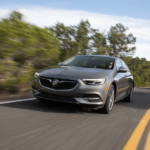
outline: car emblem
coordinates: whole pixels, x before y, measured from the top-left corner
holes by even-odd
[[[54,79],[52,83],[53,86],[56,87],[59,85],[59,81],[60,80]]]

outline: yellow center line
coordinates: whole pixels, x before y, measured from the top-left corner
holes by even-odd
[[[146,145],[145,150],[150,150],[150,130],[149,132],[148,139]]]
[[[150,108],[145,114],[141,120],[138,125],[129,139],[127,143],[123,149],[124,150],[136,150],[137,147],[141,137],[146,126],[150,118]]]

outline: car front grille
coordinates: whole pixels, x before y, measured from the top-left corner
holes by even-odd
[[[73,97],[69,97],[56,95],[49,94],[41,92],[41,93],[38,94],[37,97],[46,98],[47,99],[59,101],[72,102],[77,102]]]
[[[76,86],[78,82],[76,80],[62,79],[56,79],[60,82],[59,83],[55,88],[55,85],[54,87],[52,83],[54,80],[54,78],[49,78],[42,77],[38,78],[40,79],[41,86],[42,85],[49,88],[59,90],[67,90],[75,88],[75,86]]]

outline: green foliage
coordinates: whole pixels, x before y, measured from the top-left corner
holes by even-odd
[[[130,57],[122,57],[122,59],[126,62],[130,69],[130,70],[132,73],[134,77],[135,85],[137,87],[149,87],[150,85],[150,61],[148,61],[144,58],[141,58],[141,59],[138,57],[134,58]]]
[[[91,30],[92,36],[91,35],[92,42],[91,46],[92,46],[91,50],[92,48],[92,54],[99,55],[109,55],[109,54],[111,50],[111,49],[107,44],[107,42],[105,37],[101,32],[100,34],[99,30],[93,29]]]
[[[17,12],[13,12],[8,19],[3,19],[0,23],[0,81],[1,89],[11,91],[13,92],[19,90],[20,86],[21,87],[28,82],[30,82],[33,74],[36,69],[40,69],[47,66],[52,65],[58,62],[58,58],[60,54],[60,45],[59,41],[52,31],[51,33],[48,28],[43,29],[24,22],[22,19],[22,14],[21,14]]]
[[[90,42],[90,37],[88,36],[90,32],[91,26],[90,28],[90,24],[87,19],[86,21],[82,20],[81,20],[81,21],[77,27],[75,28],[77,29],[75,39],[79,44],[79,48],[78,50],[81,55],[85,55],[90,51],[89,40]]]
[[[68,59],[68,58],[78,54],[78,43],[73,39],[75,36],[75,28],[73,27],[68,27],[66,26],[62,23],[57,23],[56,26],[52,27],[49,28],[50,31],[54,32],[58,39],[59,39],[60,43],[61,43],[60,48],[61,53],[59,59],[62,61],[66,60],[64,59]]]
[[[110,46],[111,50],[112,49],[110,54],[108,55],[112,56],[121,57],[129,55],[133,55],[136,49],[136,47],[131,47],[131,46],[129,47],[130,44],[135,44],[136,40],[136,38],[130,33],[131,34],[126,34],[126,31],[129,29],[123,26],[125,25],[123,25],[119,23],[120,24],[116,24],[113,28],[113,25],[108,33],[108,39]]]
[[[60,60],[62,61],[71,57],[75,55],[98,54],[108,55],[110,50],[110,48],[107,44],[106,37],[105,39],[104,35],[99,32],[99,30],[91,28],[91,26],[87,19],[86,21],[82,20],[81,20],[79,24],[76,26],[66,26],[62,23],[58,23],[54,26],[49,28],[49,30],[55,33],[61,44],[60,49],[61,49]]]
[[[134,76],[135,80],[135,86],[150,86],[150,62],[143,58],[134,58],[130,57],[134,54],[136,48],[128,45],[135,44],[136,38],[131,34],[126,34],[127,28],[121,24],[117,24],[113,28],[112,26],[107,36],[98,30],[92,28],[88,20],[81,20],[77,26],[66,26],[62,23],[57,23],[55,26],[47,28],[41,28],[25,22],[23,20],[23,16],[21,13],[14,11],[8,19],[3,19],[0,23],[0,90],[6,90],[10,92],[16,92],[24,88],[29,87],[32,80],[32,77],[35,71],[39,69],[42,69],[51,65],[56,65],[58,62],[63,61],[73,56],[78,55],[94,54],[99,55],[104,55],[117,56],[123,58],[130,68]]]

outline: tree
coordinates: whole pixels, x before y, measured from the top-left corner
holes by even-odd
[[[129,33],[131,34],[126,34],[126,31],[129,29],[120,23],[118,24],[114,25],[116,26],[111,26],[110,31],[108,33],[108,42],[111,49],[111,51],[109,55],[111,56],[122,57],[127,56],[131,56],[135,53],[136,47],[129,46],[129,45],[134,44],[135,44],[136,40],[136,39],[133,35],[133,34]]]
[[[55,34],[59,40],[61,45],[60,47],[61,51],[60,49],[61,52],[59,60],[60,59],[62,61],[69,58],[70,57],[71,57],[78,54],[78,44],[75,40],[75,36],[76,30],[75,32],[75,27],[70,26],[66,26],[62,23],[58,23],[54,26],[49,28],[49,30],[55,33]]]
[[[99,30],[95,29],[91,29],[91,32],[92,36],[90,37],[92,41],[91,43],[92,43],[91,45],[92,49],[91,47],[92,51],[92,54],[97,55],[107,55],[109,54],[111,49],[109,47],[107,44],[107,42],[105,37],[101,32],[100,34]]]
[[[105,36],[99,32],[99,30],[91,28],[91,26],[87,19],[86,21],[82,20],[81,20],[79,24],[76,26],[66,26],[62,23],[58,23],[54,26],[49,28],[50,30],[50,31],[54,32],[57,37],[60,41],[61,45],[61,51],[60,60],[62,61],[69,58],[67,57],[70,57],[78,54],[82,55],[89,54],[93,54],[108,55],[110,50],[109,45],[108,47],[107,42]]]
[[[77,29],[76,33],[75,40],[78,42],[79,46],[78,52],[82,55],[84,55],[88,54],[91,50],[90,45],[89,47],[90,37],[89,37],[91,26],[88,20],[84,21],[85,20],[81,20],[81,21],[77,27],[75,28]]]

